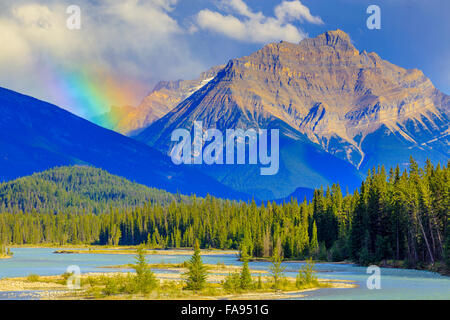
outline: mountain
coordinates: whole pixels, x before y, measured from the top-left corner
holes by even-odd
[[[272,196],[279,198],[285,197],[299,187],[313,188],[339,181],[343,185],[351,188],[359,183],[362,173],[376,165],[394,166],[398,163],[406,164],[411,154],[421,163],[428,157],[435,163],[445,161],[450,157],[449,139],[450,97],[438,91],[421,71],[415,69],[407,70],[381,59],[377,54],[357,50],[346,33],[336,29],[296,44],[285,42],[268,44],[260,50],[248,56],[232,60],[207,84],[184,100],[170,112],[137,135],[137,139],[157,148],[167,154],[173,145],[170,141],[171,132],[177,128],[192,128],[193,121],[203,121],[203,128],[217,128],[223,131],[230,128],[281,128],[280,173],[271,177],[262,177],[244,167],[213,166],[202,170],[220,181],[238,190],[248,192],[266,198]]]
[[[144,98],[138,107],[129,106],[117,107],[112,107],[109,112],[93,119],[94,123],[110,123],[109,129],[125,134],[130,135],[137,134],[152,123],[162,117],[170,111],[179,103],[201,88],[214,78],[217,74],[224,66],[216,66],[201,74],[197,79],[191,80],[163,81],[159,82],[148,96]]]
[[[67,210],[92,212],[99,213],[107,211],[112,207],[135,207],[142,206],[149,202],[156,202],[166,204],[175,201],[179,201],[185,197],[172,194],[162,190],[147,187],[108,173],[103,170],[91,167],[79,166],[71,167],[58,167],[14,180],[0,184],[0,207],[2,211],[9,210],[20,210],[30,212],[34,210],[55,212]]]
[[[309,202],[311,202],[314,196],[314,189],[300,187],[296,189],[296,190],[286,197],[280,199],[276,199],[275,201],[278,205],[279,204],[287,203],[294,199],[295,200],[299,203],[303,202],[305,199]]]
[[[248,196],[230,189],[211,178],[191,168],[177,166],[172,163],[171,159],[152,148],[142,143],[112,131],[105,129],[53,105],[0,87],[0,108],[2,115],[0,119],[0,181],[6,181],[58,166],[77,165],[88,165],[106,170],[111,173],[148,186],[166,190],[170,192],[180,192],[184,194],[195,193],[201,197],[209,193],[221,197],[235,199],[248,199]]]

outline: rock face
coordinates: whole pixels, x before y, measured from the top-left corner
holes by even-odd
[[[110,123],[112,129],[118,132],[129,135],[137,134],[156,120],[160,119],[182,101],[204,86],[217,75],[218,71],[225,66],[216,66],[201,74],[197,79],[191,80],[163,81],[159,82],[148,96],[144,98],[140,105],[136,107],[130,106],[112,107],[109,113],[92,120],[97,123]],[[104,122],[103,118],[105,118],[109,121]]]
[[[204,128],[268,128],[276,126],[283,129],[284,139],[290,139],[303,145],[310,143],[319,148],[313,152],[325,151],[334,157],[325,161],[339,167],[337,159],[347,162],[356,170],[364,172],[370,167],[383,164],[387,166],[407,163],[411,154],[420,162],[428,158],[434,161],[446,162],[450,156],[449,139],[450,97],[438,91],[424,74],[416,69],[406,70],[381,59],[377,54],[357,51],[346,33],[340,30],[326,32],[313,39],[306,39],[298,44],[283,42],[269,44],[249,56],[232,60],[210,81],[187,98],[165,116],[140,133],[137,138],[167,153],[171,150],[170,135],[175,128],[192,128],[193,122],[202,120]],[[282,197],[300,187],[317,187],[321,184],[332,183],[330,175],[323,174],[324,168],[301,169],[295,176],[295,181],[282,187],[268,187],[275,196]],[[305,154],[294,148],[284,149],[280,151],[285,160],[290,158],[289,167],[297,167],[308,162]],[[227,174],[212,173],[219,179],[240,190],[250,188],[246,182],[244,187]],[[267,185],[258,177],[254,177],[260,185]],[[291,168],[287,168],[286,175],[293,174]],[[253,180],[246,174],[247,181]]]

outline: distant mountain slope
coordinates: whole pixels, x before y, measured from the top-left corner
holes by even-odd
[[[284,147],[281,151],[283,169],[278,176],[263,178],[230,168],[230,174],[216,173],[217,169],[204,171],[239,190],[249,192],[256,188],[265,190],[277,197],[285,197],[299,187],[315,188],[338,181],[343,187],[358,184],[357,171],[364,174],[371,166],[383,164],[389,166],[399,163],[407,165],[410,154],[421,163],[428,157],[434,162],[445,162],[450,156],[449,126],[450,122],[450,98],[433,87],[431,82],[419,69],[406,70],[381,59],[377,54],[357,50],[346,33],[336,29],[296,44],[284,42],[269,44],[249,56],[231,60],[209,83],[187,98],[165,116],[135,137],[167,154],[171,150],[170,133],[177,128],[192,128],[194,121],[203,121],[203,128],[217,128],[223,130],[231,128],[283,128]]]
[[[201,88],[214,78],[217,74],[224,66],[216,66],[202,73],[197,79],[189,80],[163,81],[159,82],[148,96],[144,98],[138,107],[129,106],[117,107],[112,107],[108,113],[92,119],[96,123],[111,123],[111,129],[121,133],[129,135],[138,133],[155,121],[162,117],[170,111],[179,103]]]
[[[209,193],[223,198],[247,199],[247,196],[222,185],[213,179],[191,168],[175,166],[168,157],[163,155],[158,151],[137,141],[100,127],[51,104],[6,89],[0,88],[0,108],[2,116],[0,120],[0,181],[5,181],[28,175],[57,166],[70,165],[89,165],[104,169],[111,173],[149,186],[185,194],[195,193],[201,197]]]
[[[20,210],[29,212],[36,211],[56,212],[62,210],[81,212],[85,210],[89,212],[99,213],[107,211],[112,207],[117,208],[124,208],[141,206],[149,202],[154,202],[166,204],[172,201],[181,201],[184,197],[161,190],[147,187],[110,174],[103,170],[90,167],[74,166],[72,167],[59,167],[4,183],[0,184],[0,210]]]
[[[285,198],[277,199],[275,201],[276,203],[281,204],[290,202],[291,200],[295,200],[299,203],[303,202],[305,199],[309,202],[312,201],[314,194],[314,189],[304,188],[298,188],[292,193]]]

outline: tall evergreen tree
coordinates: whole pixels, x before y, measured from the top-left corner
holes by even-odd
[[[137,256],[135,257],[136,263],[133,267],[136,273],[135,282],[139,292],[144,293],[148,293],[157,286],[157,281],[155,276],[150,267],[146,261],[145,250],[143,244],[137,248]]]
[[[315,191],[313,201],[298,203],[294,200],[280,204],[271,201],[259,206],[254,203],[238,202],[213,198],[182,197],[184,201],[176,201],[181,196],[161,195],[152,197],[146,203],[147,189],[130,184],[122,179],[112,178],[104,171],[88,170],[81,173],[76,169],[60,169],[17,180],[13,183],[0,184],[0,241],[4,245],[19,244],[57,244],[138,245],[145,242],[152,248],[179,247],[192,247],[196,237],[205,248],[238,249],[243,242],[249,256],[270,257],[276,250],[286,258],[305,258],[318,255],[317,248],[321,248],[321,257],[343,260],[348,259],[363,263],[377,262],[387,259],[405,260],[412,266],[444,262],[448,255],[448,222],[450,203],[450,164],[435,167],[429,160],[422,169],[412,158],[408,170],[401,171],[399,167],[392,168],[387,176],[383,167],[371,169],[359,190],[343,197],[339,185]]]
[[[317,234],[317,226],[315,220],[313,223],[312,234],[312,236],[309,247],[310,256],[316,258],[318,257],[319,250],[319,246]]]
[[[187,278],[186,279],[186,288],[190,290],[198,291],[204,288],[206,284],[207,275],[207,271],[202,261],[200,253],[200,249],[198,241],[195,241],[194,249],[194,253],[190,260],[188,264],[188,270],[186,274]]]
[[[252,288],[253,282],[249,267],[248,260],[248,256],[246,252],[247,251],[245,247],[244,247],[242,248],[241,249],[241,259],[243,262],[243,266],[240,275],[240,288],[244,290],[247,290]]]

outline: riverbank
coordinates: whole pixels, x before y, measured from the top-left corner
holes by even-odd
[[[444,276],[450,276],[450,271],[444,263],[440,262],[435,263],[434,265],[430,264],[424,264],[416,266],[413,268],[408,265],[405,261],[399,260],[384,260],[378,265],[381,267],[385,268],[406,269],[410,269],[426,271],[434,272],[440,274]]]
[[[357,264],[353,262],[348,260],[340,261],[331,261],[315,260],[309,261],[311,260],[287,259],[283,259],[282,263],[305,263],[312,262],[315,264],[327,264],[348,265],[357,265]],[[271,262],[272,258],[268,257],[264,258],[253,257],[249,259],[249,261],[254,262]]]
[[[406,261],[400,260],[384,260],[377,264],[372,264],[382,268],[389,268],[409,270],[413,270],[428,271],[437,273],[444,276],[450,276],[450,269],[442,262],[437,262],[433,265],[429,264],[424,264],[413,266],[409,265]],[[362,265],[357,263],[350,260],[338,261],[331,261],[313,260],[313,264],[332,264],[353,265],[357,266],[366,267],[366,265]],[[259,262],[270,262],[272,258],[257,258],[253,257],[248,261]],[[285,259],[282,263],[307,263],[307,260]]]
[[[55,250],[55,253],[66,254],[134,254],[139,246],[118,246],[98,245],[76,244],[72,245],[68,244],[60,245],[62,244],[43,244],[35,245],[26,244],[22,245],[12,245],[11,248],[52,248],[63,249],[61,250]],[[155,248],[146,248],[146,254],[167,255],[192,255],[194,249],[190,248],[171,248],[167,249]],[[201,255],[215,255],[220,254],[233,255],[238,254],[238,250],[217,249],[211,248],[213,249],[201,249]]]
[[[105,249],[89,248],[86,250],[57,250],[53,252],[56,254],[135,254],[136,250],[136,247],[132,247],[130,248],[113,248]],[[146,255],[191,255],[195,252],[191,249],[146,249],[145,252]],[[237,255],[239,251],[231,250],[205,249],[201,250],[201,255]]]
[[[217,272],[222,273],[238,272],[241,270],[241,266],[230,265],[226,265],[222,263],[215,264],[204,264],[208,272],[217,273]],[[152,264],[149,266],[153,269],[172,271],[183,273],[187,271],[187,262],[177,264],[169,263],[162,263]],[[124,270],[133,269],[134,264],[126,264],[122,265],[102,266],[98,268],[111,269],[120,269]],[[267,274],[268,272],[264,270],[252,270],[252,274]]]
[[[12,255],[0,254],[0,259],[8,259],[12,258]]]

